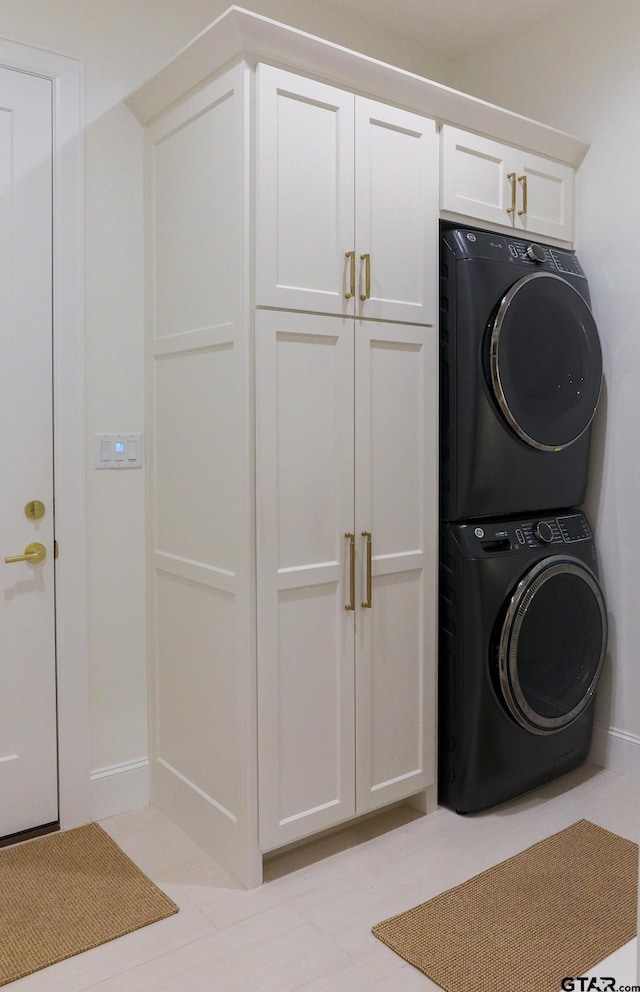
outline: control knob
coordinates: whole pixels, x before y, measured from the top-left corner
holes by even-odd
[[[533,530],[534,535],[542,544],[548,544],[552,542],[554,535],[551,525],[546,521],[539,521],[534,525]]]
[[[540,245],[534,244],[530,244],[526,250],[526,254],[531,261],[538,263],[543,263],[545,260],[545,251]]]

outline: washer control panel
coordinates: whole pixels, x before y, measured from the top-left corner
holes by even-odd
[[[506,521],[478,521],[456,526],[466,552],[474,556],[484,557],[564,545],[590,540],[592,536],[587,520],[582,513],[576,512],[559,516],[544,516]]]

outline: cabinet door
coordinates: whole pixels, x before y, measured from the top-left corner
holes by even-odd
[[[435,323],[436,302],[437,161],[436,122],[415,114],[361,98],[356,98],[356,245],[359,276],[357,290],[357,311],[364,317],[429,324]],[[368,293],[366,283],[367,273],[370,284]]]
[[[256,302],[258,306],[270,306],[338,314],[355,312],[353,298],[344,298],[349,293],[350,265],[344,254],[354,249],[354,156],[353,95],[336,88],[266,65],[258,66],[258,118],[256,236]]]
[[[512,204],[512,184],[508,177],[509,173],[515,171],[512,148],[482,136],[445,125],[441,134],[441,210],[464,215],[490,224],[511,225],[514,211],[509,213]]]
[[[515,220],[516,227],[522,230],[560,240],[571,241],[573,237],[574,174],[570,166],[522,151],[517,171],[520,198]],[[526,205],[522,199],[524,195],[523,183],[526,182]]]
[[[353,532],[353,319],[264,311],[256,314],[256,436],[259,785],[260,846],[265,852],[354,816],[354,611],[344,609],[351,599],[349,540],[344,535]]]
[[[441,210],[464,215],[478,221],[510,227],[522,232],[568,242],[573,240],[573,220],[574,176],[571,166],[446,125],[442,129],[441,166]]]
[[[437,356],[434,329],[364,322],[356,324],[356,518],[360,555],[359,575],[361,583],[356,624],[356,754],[357,808],[358,814],[406,797],[429,786],[435,779],[435,727],[437,504],[436,474],[437,456]],[[367,538],[362,532],[371,533],[371,580],[369,601],[367,585]]]

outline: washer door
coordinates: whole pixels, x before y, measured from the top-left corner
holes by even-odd
[[[498,654],[499,687],[509,711],[520,725],[531,732],[541,734],[551,733],[565,727],[576,719],[592,699],[600,677],[607,644],[607,621],[604,599],[596,577],[586,565],[574,558],[566,556],[551,556],[540,561],[528,571],[518,584],[508,606],[499,637]]]
[[[500,411],[509,425],[522,440],[534,448],[551,451],[559,450],[571,444],[588,428],[596,409],[602,384],[602,357],[597,327],[587,303],[577,290],[558,275],[536,271],[515,283],[503,298],[489,329],[489,359],[491,387]]]

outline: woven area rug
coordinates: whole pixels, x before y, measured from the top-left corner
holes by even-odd
[[[507,988],[524,992],[558,992],[564,976],[581,976],[635,936],[638,889],[638,846],[584,819],[425,903],[374,926],[373,934],[447,992],[492,992]]]
[[[0,850],[0,987],[52,964],[176,913],[179,908],[146,877],[96,823],[51,835]]]

